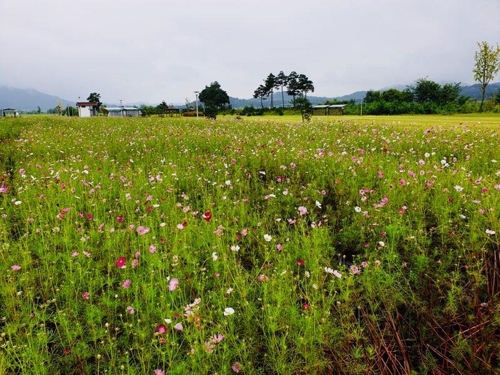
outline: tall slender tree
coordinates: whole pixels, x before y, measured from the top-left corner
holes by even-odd
[[[306,75],[302,74],[301,73],[298,77],[298,81],[299,87],[305,99],[307,97],[307,93],[310,92],[314,92],[314,87],[313,83]]]
[[[263,108],[263,102],[264,98],[267,94],[267,91],[264,85],[261,84],[254,92],[253,98],[258,99],[256,98],[260,98],[261,104],[261,108]]]
[[[479,83],[482,95],[481,98],[480,110],[482,113],[485,96],[487,86],[500,69],[500,47],[497,43],[496,49],[485,41],[482,42],[478,43],[479,50],[475,52],[474,60],[475,60],[473,72],[475,81]]]
[[[283,71],[279,71],[281,72],[276,76],[276,80],[277,88],[279,88],[281,92],[282,100],[282,106],[283,110],[285,108],[284,99],[284,88],[287,84],[288,80],[288,78],[284,73]]]
[[[267,94],[270,98],[270,108],[274,108],[274,90],[276,86],[276,78],[273,73],[270,73],[266,79],[265,78],[265,82],[264,86]]]
[[[289,74],[287,82],[287,94],[291,96],[292,96],[293,100],[292,99],[292,104],[295,109],[295,102],[296,96],[300,94],[301,92],[298,79],[299,75],[294,71],[293,71]]]

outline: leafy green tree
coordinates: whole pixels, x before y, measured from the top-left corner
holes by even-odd
[[[308,92],[314,92],[314,87],[313,83],[306,75],[302,74],[301,73],[298,77],[298,84],[299,88],[302,93],[303,97],[306,98]]]
[[[284,73],[283,71],[279,71],[281,72],[276,76],[276,80],[277,88],[279,88],[281,92],[282,100],[282,106],[283,110],[285,108],[284,99],[284,88],[287,84],[288,80],[288,78]]]
[[[216,119],[218,111],[229,107],[230,102],[227,92],[221,89],[221,85],[216,81],[207,86],[199,93],[199,100],[203,103],[205,108],[204,112],[206,117],[209,118]]]
[[[141,114],[144,118],[145,117],[152,115],[156,113],[156,109],[154,106],[142,105],[140,106]]]
[[[267,90],[265,86],[263,85],[259,85],[259,87],[254,91],[253,98],[258,99],[256,98],[260,98],[261,104],[261,108],[263,108],[263,101],[267,94]]]
[[[294,105],[296,97],[301,93],[301,90],[298,79],[299,75],[294,71],[293,71],[289,74],[287,82],[287,94],[292,97],[292,105]]]
[[[102,104],[101,100],[100,102],[101,96],[99,93],[92,92],[87,99],[87,101],[92,102],[98,103],[97,104],[97,111],[100,111]]]
[[[265,80],[265,82],[264,86],[267,94],[270,98],[270,108],[274,108],[274,90],[277,85],[276,81],[276,77],[274,76],[271,72]]]
[[[365,104],[368,104],[380,101],[381,99],[381,95],[380,91],[369,90],[366,94],[364,100],[363,100]]]
[[[485,99],[486,89],[488,85],[493,79],[500,69],[500,47],[497,43],[496,49],[485,41],[482,42],[478,43],[479,50],[475,52],[474,60],[475,60],[473,72],[475,81],[479,83],[482,95],[481,98],[480,110],[482,113],[483,105]]]
[[[420,78],[422,79],[417,80],[414,89],[415,101],[418,103],[422,103],[431,102],[438,103],[440,98],[441,92],[441,86],[437,83],[433,81],[429,80],[425,78]]]
[[[165,115],[168,113],[168,106],[165,101],[163,101],[156,107],[155,112],[163,117]]]
[[[446,84],[445,84],[441,87],[439,101],[440,105],[448,105],[453,103],[457,103],[460,97],[461,91],[460,83],[448,83]]]
[[[494,98],[495,102],[495,104],[500,105],[500,89],[498,89],[496,94]]]
[[[36,113],[40,114],[41,113],[41,109],[40,106],[37,106],[37,112]]]
[[[63,112],[63,115],[70,116],[76,116],[78,115],[78,111],[77,108],[73,107],[74,106],[67,105]]]
[[[63,105],[61,101],[57,101],[56,106],[54,109],[56,114],[58,115],[62,115],[63,111]]]

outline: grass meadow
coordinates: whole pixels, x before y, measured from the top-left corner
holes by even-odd
[[[500,116],[315,117],[305,124],[297,117],[234,118],[221,116],[216,122],[192,118],[97,118],[83,119],[43,116],[0,119],[0,374],[500,374]]]

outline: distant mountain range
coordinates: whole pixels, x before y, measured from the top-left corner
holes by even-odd
[[[43,112],[55,108],[59,101],[65,107],[69,105],[75,106],[75,101],[70,101],[54,95],[43,93],[33,89],[22,89],[0,85],[0,109],[7,108],[14,108],[23,111],[36,111],[38,106]],[[328,100],[346,101],[353,100],[359,103],[366,95],[367,91],[358,91],[347,95],[336,97],[329,97],[307,96],[312,104],[321,104]],[[260,107],[261,103],[260,99],[242,99],[230,97],[230,102],[233,108],[242,108],[248,106]],[[478,84],[462,86],[462,95],[468,97],[480,100],[481,94]],[[500,88],[500,82],[495,83],[490,83],[487,88],[486,99],[496,94]],[[281,92],[274,93],[274,105],[279,108],[282,104],[282,99]],[[407,86],[399,85],[396,85],[378,90],[382,91],[393,88],[401,90]],[[285,93],[284,98],[285,106],[289,104],[292,98]],[[139,103],[127,103],[127,105],[134,105],[139,106],[143,104],[152,105],[149,103],[137,102]],[[270,98],[263,101],[264,107],[270,107]],[[179,107],[185,106],[179,103]]]
[[[66,100],[56,96],[43,93],[33,89],[22,89],[6,86],[0,86],[0,109],[7,108],[14,108],[23,111],[36,111],[38,106],[39,106],[42,112],[46,112],[49,109],[55,108],[59,101],[65,107],[69,105],[75,106],[76,102]]]

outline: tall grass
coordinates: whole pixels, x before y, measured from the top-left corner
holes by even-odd
[[[11,374],[188,374],[240,373],[251,374],[442,374],[499,373],[500,291],[500,127],[494,118],[489,125],[464,118],[446,125],[440,117],[407,118],[404,122],[369,119],[315,119],[306,125],[294,120],[220,119],[216,122],[193,119],[75,119],[40,117],[0,121],[0,263],[0,373]]]

